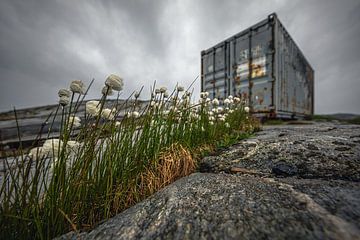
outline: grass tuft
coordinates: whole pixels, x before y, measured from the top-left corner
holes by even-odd
[[[123,85],[122,78],[111,74],[106,81],[100,101],[88,101],[82,104],[88,90],[81,81],[77,80],[70,85],[71,91],[63,88],[59,92],[59,107],[48,119],[53,119],[46,136],[39,134],[32,149],[28,150],[20,147],[13,157],[4,160],[5,168],[1,178],[0,199],[0,239],[50,239],[70,231],[88,231],[98,224],[142,200],[172,182],[195,171],[196,167],[196,160],[218,148],[229,146],[248,136],[259,129],[259,123],[249,115],[246,102],[239,98],[230,96],[226,100],[209,99],[206,92],[201,93],[199,103],[191,103],[192,93],[177,85],[170,94],[166,88],[152,88],[150,102],[146,105],[140,104],[139,98],[142,88],[120,104],[119,98]],[[119,91],[114,105],[108,106],[106,100],[110,92]],[[86,106],[84,117],[79,115],[80,106]],[[57,129],[61,130],[58,138],[50,138]],[[60,125],[56,128],[54,123],[56,119],[60,119]]]

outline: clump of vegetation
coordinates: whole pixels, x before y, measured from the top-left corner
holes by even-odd
[[[213,150],[217,146],[225,146],[249,135],[259,127],[258,122],[249,116],[248,109],[240,98],[230,96],[222,102],[216,99],[210,100],[207,92],[201,93],[200,101],[195,104],[190,102],[192,93],[177,85],[170,94],[165,87],[157,88],[153,87],[150,101],[145,107],[137,104],[142,90],[136,92],[124,103],[109,107],[105,106],[107,97],[115,92],[122,91],[124,81],[116,75],[111,75],[106,79],[100,101],[86,101],[86,112],[84,117],[77,116],[78,108],[83,101],[87,91],[82,81],[76,80],[71,83],[70,90],[62,88],[59,92],[59,107],[51,118],[61,115],[60,137],[56,139],[49,138],[40,146],[27,151],[20,147],[18,154],[14,159],[5,161],[6,169],[2,181],[0,192],[0,213],[1,239],[25,239],[30,238],[49,239],[71,230],[81,231],[90,229],[103,220],[109,218],[140,201],[154,192],[179,178],[188,175],[196,169],[196,158]],[[48,137],[52,130],[50,126]]]

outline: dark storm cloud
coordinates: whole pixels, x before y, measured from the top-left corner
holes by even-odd
[[[165,1],[22,1],[9,0],[0,2],[0,111],[9,109],[13,105],[20,107],[55,103],[57,90],[67,86],[72,79],[82,79],[89,82],[92,77],[96,79],[88,98],[96,98],[107,74],[116,73],[124,77],[125,81],[124,97],[143,85],[147,88],[155,81],[170,88],[178,82],[185,86],[190,84],[200,71],[200,51],[209,47],[263,19],[272,12],[277,12],[280,19],[297,43],[315,70],[316,88],[316,112],[351,112],[360,113],[359,47],[360,5],[358,1],[250,1],[193,1],[189,0]],[[195,85],[195,92],[199,92],[199,81]]]

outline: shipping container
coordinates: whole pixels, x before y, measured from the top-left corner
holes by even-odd
[[[201,91],[205,91],[209,92],[210,98],[217,98],[221,101],[230,95],[240,97],[246,101],[254,115],[261,117],[275,118],[305,118],[310,117],[314,112],[314,71],[297,45],[286,30],[274,12],[264,20],[245,30],[223,41],[208,49],[201,52]]]

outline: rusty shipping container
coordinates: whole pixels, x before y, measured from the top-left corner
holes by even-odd
[[[280,118],[306,118],[311,116],[314,112],[314,71],[296,44],[277,17],[274,12],[266,19],[243,31],[208,49],[201,52],[201,90],[209,92],[211,98],[225,99],[228,95],[238,96],[247,100],[252,113],[259,117]]]

